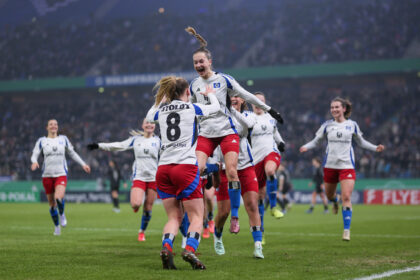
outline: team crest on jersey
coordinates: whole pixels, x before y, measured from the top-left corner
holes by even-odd
[[[264,132],[267,128],[267,126],[265,125],[261,125],[262,130],[264,130]]]
[[[213,83],[213,87],[216,88],[220,88],[221,86],[221,84],[219,83]]]
[[[337,137],[340,138],[342,137],[342,133],[341,132],[337,132]]]

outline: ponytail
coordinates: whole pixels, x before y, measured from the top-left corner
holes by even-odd
[[[199,52],[204,52],[207,58],[208,59],[212,59],[211,52],[206,48],[208,44],[206,40],[199,34],[196,31],[193,27],[189,26],[184,30],[187,32],[191,35],[195,37],[200,44],[200,48],[199,48],[192,53],[195,54]]]
[[[155,105],[158,106],[162,101],[165,97],[170,102],[180,97],[188,87],[188,82],[183,78],[172,76],[166,76],[157,82],[153,89],[158,91],[155,96]]]

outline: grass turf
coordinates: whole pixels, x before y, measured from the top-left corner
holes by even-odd
[[[229,233],[227,223],[223,236],[226,252],[224,256],[215,255],[213,247],[213,239],[202,239],[199,249],[199,257],[207,267],[207,271],[192,271],[190,265],[181,259],[181,239],[179,235],[175,241],[174,249],[177,271],[163,271],[159,255],[161,244],[161,231],[166,220],[166,216],[161,205],[155,205],[151,221],[146,232],[146,242],[137,242],[137,233],[141,218],[141,213],[133,213],[128,204],[123,204],[121,214],[113,213],[111,205],[103,204],[66,204],[66,213],[69,225],[62,230],[62,236],[53,236],[53,226],[49,213],[47,204],[18,204],[0,203],[0,279],[164,279],[180,279],[184,278],[207,279],[349,279],[420,265],[420,208],[415,206],[377,206],[355,205],[352,224],[351,241],[346,243],[341,240],[342,228],[342,215],[322,214],[322,206],[318,205],[313,214],[306,214],[307,205],[296,205],[282,220],[276,220],[267,213],[265,223],[267,245],[264,246],[265,259],[257,260],[252,257],[253,243],[246,215],[242,206],[240,214],[241,231],[237,236]],[[420,270],[404,274],[395,275],[389,279],[420,279]]]

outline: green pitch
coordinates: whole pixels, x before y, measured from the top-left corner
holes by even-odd
[[[308,206],[295,205],[291,211],[281,220],[276,220],[268,214],[266,218],[266,236],[267,244],[264,248],[265,259],[257,260],[252,257],[253,243],[246,216],[242,206],[240,214],[241,232],[237,235],[230,234],[226,225],[223,237],[227,255],[217,256],[213,249],[213,239],[202,239],[199,249],[199,257],[207,267],[207,271],[192,271],[190,266],[181,259],[181,236],[176,237],[174,249],[177,271],[162,271],[159,254],[161,246],[161,231],[166,220],[162,205],[155,205],[151,222],[146,233],[146,242],[137,242],[137,234],[141,217],[140,213],[134,214],[128,204],[123,204],[121,214],[113,213],[111,205],[101,204],[66,204],[66,211],[68,226],[62,230],[62,236],[53,236],[53,226],[49,213],[47,204],[16,204],[0,203],[0,279],[214,279],[350,279],[420,265],[420,207],[410,206],[354,206],[351,241],[347,243],[341,240],[342,228],[342,215],[322,214],[322,206],[318,205],[312,215],[304,213]],[[388,279],[420,279],[420,270],[403,274],[395,275]]]

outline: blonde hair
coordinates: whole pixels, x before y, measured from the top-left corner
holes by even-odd
[[[129,134],[132,136],[142,136],[144,135],[144,131],[135,129],[133,129],[129,131]]]
[[[189,26],[184,30],[187,32],[191,35],[195,37],[199,42],[200,43],[200,47],[192,53],[195,54],[201,52],[205,53],[207,59],[212,59],[211,52],[206,48],[208,44],[206,40],[199,34],[196,31],[193,27]]]
[[[184,78],[172,76],[166,76],[157,82],[153,89],[158,91],[155,96],[155,104],[156,106],[160,104],[164,97],[170,102],[180,97],[188,87],[188,82]]]
[[[351,104],[350,100],[339,97],[335,97],[331,102],[340,102],[343,108],[344,107],[346,109],[344,113],[344,115],[345,119],[349,119],[350,115],[351,117],[352,109],[352,102]]]

